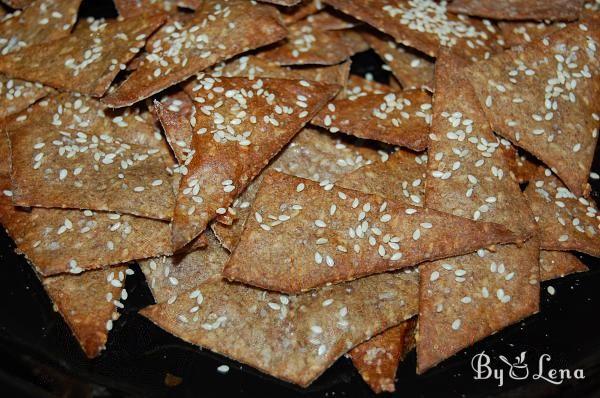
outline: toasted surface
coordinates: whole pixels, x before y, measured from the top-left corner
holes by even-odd
[[[175,97],[168,99],[168,102],[154,100],[154,109],[165,133],[167,141],[177,160],[180,165],[185,164],[186,160],[191,152],[191,146],[193,134],[192,127],[190,123],[192,115],[195,111],[190,98],[183,91]],[[181,106],[173,104],[173,101],[181,102]]]
[[[203,0],[113,0],[119,15],[125,18],[129,18],[143,14],[148,14],[162,12],[176,14],[179,7],[191,10],[196,10],[202,6]]]
[[[473,65],[469,70],[470,80],[487,117],[494,131],[530,152],[547,165],[554,169],[570,190],[579,196],[589,191],[587,182],[598,134],[597,122],[594,118],[600,111],[600,61],[595,51],[600,43],[600,24],[581,22],[570,26],[544,38],[533,41],[525,46],[512,49],[490,59]]]
[[[480,17],[505,20],[567,20],[577,20],[581,12],[584,0],[454,0],[448,7],[449,11],[461,14],[465,14]]]
[[[324,285],[353,279],[372,274],[414,265],[428,260],[471,252],[494,243],[515,241],[518,237],[500,225],[476,222],[427,209],[410,209],[394,201],[328,184],[324,185],[308,180],[274,172],[265,175],[251,210],[255,217],[249,217],[240,241],[223,272],[227,278],[267,289],[288,292],[300,292]],[[457,236],[456,230],[462,230],[462,237]]]
[[[9,116],[21,112],[40,99],[54,92],[52,88],[46,87],[38,83],[33,83],[18,79],[12,79],[0,74],[0,123]]]
[[[529,43],[537,39],[555,32],[565,27],[566,23],[558,22],[553,23],[541,22],[515,21],[502,21],[498,23],[507,47],[512,47]]]
[[[587,266],[583,263],[572,253],[561,251],[556,251],[540,250],[540,270],[541,280],[545,281],[563,277],[572,273],[585,272],[589,270]]]

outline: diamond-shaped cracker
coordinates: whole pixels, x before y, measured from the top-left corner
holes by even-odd
[[[13,52],[28,46],[62,38],[68,35],[76,21],[77,17],[77,13],[81,0],[38,0],[28,5],[23,11],[16,11],[0,20],[0,54],[3,55]]]
[[[289,174],[326,183],[334,182],[344,175],[343,183],[348,183],[348,173],[379,158],[375,150],[344,143],[328,133],[308,128],[301,130],[268,168]],[[262,180],[262,174],[257,177],[235,201],[231,207],[235,213],[236,218],[230,226],[214,221],[211,226],[222,245],[231,252],[238,243],[247,219],[250,214],[250,207],[255,197]]]
[[[433,0],[325,0],[325,2],[339,10],[371,25],[379,30],[392,36],[397,42],[421,51],[430,56],[435,57],[440,47],[451,47],[454,52],[468,59],[483,59],[500,49],[498,42],[499,38],[497,30],[491,23],[459,15],[452,14],[447,11],[445,1],[437,2]]]
[[[173,13],[174,14],[178,12],[178,7],[195,10],[202,6],[202,0],[114,0],[115,5],[119,15],[125,18],[129,18],[143,14],[147,14],[161,12]]]
[[[134,272],[125,266],[117,266],[107,269],[97,270],[86,272],[80,275],[63,275],[41,278],[42,283],[52,302],[56,311],[60,313],[82,348],[87,357],[92,358],[97,357],[105,347],[109,331],[112,329],[113,322],[117,320],[120,315],[116,308],[123,308],[123,303],[127,298],[127,292],[124,287],[126,275],[130,275]]]
[[[565,187],[558,178],[552,174],[549,169],[540,168],[536,176],[530,182],[525,192],[538,224],[542,249],[555,250],[574,250],[598,257],[600,256],[600,217],[594,200],[576,196]]]
[[[389,329],[352,349],[348,354],[363,379],[371,388],[376,393],[395,391],[395,379],[397,370],[399,364],[404,358],[415,346],[415,336],[416,318],[413,318]]]
[[[148,284],[156,303],[160,303],[169,301],[173,302],[179,293],[186,292],[207,281],[216,281],[221,280],[221,271],[224,264],[228,260],[228,255],[210,231],[201,236],[206,236],[208,242],[206,246],[186,253],[176,254],[169,257],[165,256],[139,261],[140,266],[145,275]]]
[[[600,61],[596,52],[600,42],[600,24],[581,22],[570,26],[544,38],[473,65],[468,73],[493,130],[533,154],[556,172],[574,194],[581,195],[589,193],[588,177],[597,139],[600,110]]]
[[[322,30],[307,21],[301,21],[289,27],[289,37],[280,45],[259,53],[257,56],[280,65],[333,65],[344,61],[354,54],[367,50],[368,46],[359,33],[352,30],[342,30],[336,31]]]
[[[311,123],[328,129],[334,133],[339,131],[362,138],[381,141],[389,144],[403,146],[417,151],[424,150],[427,146],[431,115],[431,96],[426,92],[419,90],[410,90],[401,92],[390,92],[383,94],[369,95],[353,98],[334,100],[313,119]]]
[[[540,250],[540,272],[541,280],[544,281],[563,277],[569,274],[589,271],[588,267],[584,264],[572,253],[561,251],[554,251]]]
[[[32,83],[17,79],[10,79],[0,74],[0,121],[13,114],[20,112],[38,100],[52,93],[55,90],[37,83]]]
[[[416,273],[397,272],[372,276],[348,283],[323,288],[313,293],[291,296],[268,292],[243,285],[217,281],[199,284],[195,290],[180,294],[173,304],[163,303],[145,308],[140,313],[165,330],[190,343],[204,347],[256,368],[277,378],[306,387],[349,349],[376,334],[413,316],[417,306],[416,298],[417,292]]]
[[[428,173],[426,181],[425,200],[426,206],[451,214],[505,225],[520,236],[521,242],[536,233],[532,212],[516,181],[511,178],[509,165],[504,154],[505,149],[494,135],[468,82],[465,68],[468,63],[446,51],[441,53],[436,62],[434,105],[431,140],[428,150]],[[492,252],[483,249],[473,254],[423,264],[419,267],[420,277],[419,331],[417,338],[417,371],[421,373],[473,343],[537,311],[539,302],[539,242],[534,237],[519,245],[500,245]]]
[[[364,32],[363,37],[373,49],[384,61],[390,68],[392,73],[398,80],[404,89],[425,88],[431,91],[433,84],[434,64],[428,57],[414,50],[397,43],[391,37],[371,32]]]
[[[154,109],[162,125],[167,140],[179,164],[184,164],[191,151],[191,147],[193,131],[190,122],[191,112],[188,112],[172,104],[170,105],[154,100]],[[190,109],[194,109],[191,101],[185,93],[181,93],[181,99],[178,101],[186,101],[186,108],[188,101],[190,105]]]
[[[195,132],[192,142],[193,158],[185,170],[178,195],[174,218],[173,233],[174,247],[179,248],[204,230],[213,218],[226,213],[227,208],[248,184],[316,113],[337,91],[337,86],[328,85],[315,82],[268,79],[249,80],[244,78],[232,78],[200,77],[184,87],[196,103],[197,111],[192,123]]]
[[[0,219],[19,249],[28,259],[39,273],[46,276],[64,272],[79,273],[84,270],[98,268],[132,260],[172,253],[169,239],[170,229],[168,223],[152,219],[118,214],[76,210],[34,208],[30,210],[11,206],[1,206],[0,211]]]
[[[448,10],[455,13],[487,18],[505,20],[561,20],[565,21],[576,20],[579,16],[581,12],[584,0],[453,0],[451,4],[448,6]]]
[[[0,57],[0,71],[11,77],[42,83],[63,90],[74,91],[97,97],[102,96],[121,69],[144,45],[147,37],[164,23],[164,15],[141,16],[119,21],[98,21],[87,27],[78,28],[73,34],[65,38],[42,44],[31,46],[4,56]]]
[[[184,22],[172,21],[159,30],[147,47],[148,53],[135,71],[114,91],[104,98],[105,103],[113,107],[121,107],[130,105],[184,80],[196,73],[210,66],[240,53],[278,41],[286,36],[286,30],[281,24],[278,13],[273,7],[258,4],[244,0],[207,0],[201,10],[194,13],[192,18]]]
[[[273,290],[285,292],[299,292],[332,283],[350,280],[372,274],[410,266],[429,260],[467,253],[492,244],[514,241],[517,237],[499,224],[477,222],[430,210],[405,207],[398,203],[378,196],[319,183],[275,172],[265,175],[254,202],[242,236],[223,273],[226,278]],[[456,235],[457,229],[461,231],[460,237]]]
[[[159,149],[132,144],[120,140],[117,134],[111,133],[112,120],[106,117],[94,106],[98,102],[67,94],[62,94],[35,104],[25,119],[19,119],[7,126],[12,152],[12,177],[15,204],[23,206],[62,207],[114,211],[161,219],[170,219],[173,211],[174,199],[165,160]]]
[[[566,24],[561,22],[550,23],[540,22],[514,22],[502,21],[498,24],[507,47],[512,47],[523,44],[526,44],[532,41],[555,32],[567,26]]]

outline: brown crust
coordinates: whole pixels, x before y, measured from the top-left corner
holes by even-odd
[[[186,108],[175,110],[174,106],[154,100],[154,109],[165,133],[166,139],[177,160],[179,165],[185,164],[186,159],[191,151],[191,147],[193,132],[190,123],[190,118],[193,111],[193,105],[187,94],[182,92],[178,97],[179,101],[185,101],[184,106]],[[186,112],[189,103],[190,112]]]
[[[242,237],[223,272],[224,277],[267,289],[285,292],[301,292],[327,284],[350,280],[372,274],[410,266],[429,260],[467,253],[493,244],[515,241],[519,237],[497,224],[477,222],[426,209],[410,210],[396,202],[377,196],[337,187],[329,188],[312,181],[270,171],[264,178],[251,210],[255,216],[248,218]],[[349,228],[362,230],[353,239],[349,232]],[[324,245],[316,242],[319,238],[327,239]],[[385,243],[386,237],[399,241]],[[336,209],[332,217],[331,208],[335,203]],[[300,204],[301,210],[292,206]],[[455,233],[462,230],[460,237]]]
[[[0,74],[0,124],[6,118],[22,111],[40,99],[46,97],[55,91],[52,88],[44,86],[38,83],[33,83],[17,79],[12,79]]]
[[[456,13],[486,18],[506,20],[523,20],[554,21],[558,20],[565,21],[577,20],[581,12],[584,0],[454,0],[448,7],[449,11]]]
[[[519,45],[523,45],[539,38],[553,33],[565,27],[567,24],[560,22],[553,23],[537,22],[517,22],[501,21],[498,24],[505,41],[506,47],[510,48]]]
[[[544,281],[560,278],[573,273],[585,272],[590,269],[583,263],[572,253],[560,251],[554,251],[540,250],[540,270],[541,280]]]
[[[568,27],[537,41],[507,51],[502,54],[472,66],[468,73],[483,109],[494,130],[518,146],[522,147],[556,170],[558,175],[574,194],[581,195],[587,190],[587,181],[597,139],[597,123],[591,115],[600,113],[600,62],[598,57],[585,50],[590,39],[600,44],[600,24],[582,22]],[[556,75],[557,68],[566,66],[561,60],[575,60],[580,69],[587,68],[590,78],[569,72],[568,82],[576,81],[576,87],[548,86],[548,81]],[[561,89],[564,93],[546,100],[545,92],[550,89],[555,90]],[[553,108],[551,112],[547,109],[549,105]]]
[[[246,0],[207,0],[201,11],[195,12],[193,17],[183,22],[173,21],[159,30],[147,48],[150,53],[132,74],[117,88],[102,100],[111,107],[124,107],[135,103],[182,81],[208,67],[243,52],[275,42],[286,36],[286,30],[281,24],[278,13],[273,7],[254,4]],[[180,37],[194,38],[193,44],[181,51],[174,57],[168,55],[171,48],[176,49],[182,44]],[[206,26],[201,31],[208,39],[208,44],[198,44],[195,33],[198,29],[197,26]],[[167,62],[168,67],[161,66],[161,61]],[[160,74],[155,77],[156,70],[160,68]],[[153,47],[159,41],[163,44]]]
[[[333,106],[326,106],[310,123],[326,128],[333,132],[339,131],[356,136],[360,138],[371,139],[405,147],[418,151],[426,150],[431,118],[430,110],[431,106],[431,98],[429,94],[420,90],[411,90],[400,92],[389,92],[385,94],[377,94],[361,96],[356,98],[340,99],[332,102]]]
[[[143,0],[114,0],[115,6],[120,16],[125,18],[129,18],[144,14],[149,14],[161,12],[173,13],[174,14],[178,12],[178,7],[195,10],[201,7],[203,0],[151,0],[147,1]]]

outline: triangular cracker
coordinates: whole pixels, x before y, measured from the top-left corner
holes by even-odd
[[[294,23],[318,12],[324,8],[324,5],[321,0],[302,0],[302,2],[297,5],[293,7],[280,8],[282,15],[284,21],[286,25],[290,25]]]
[[[13,114],[20,112],[38,100],[52,93],[55,90],[37,83],[32,83],[17,79],[10,79],[0,74],[0,122],[7,117]]]
[[[288,296],[223,281],[216,281],[199,284],[195,290],[181,294],[173,304],[164,303],[145,308],[140,312],[160,327],[186,341],[209,349],[256,368],[275,377],[306,387],[349,349],[376,334],[413,316],[417,306],[416,300],[417,292],[416,273],[397,272],[392,274],[385,273],[338,285],[324,288],[316,292],[294,296]]]
[[[183,23],[176,20],[164,26],[147,46],[148,53],[139,66],[117,89],[104,98],[105,103],[113,107],[121,107],[130,105],[184,80],[196,73],[218,62],[243,52],[272,43],[285,37],[286,31],[280,22],[277,11],[272,7],[261,5],[245,0],[207,0],[201,9],[194,13],[193,17]]]
[[[388,392],[395,392],[395,379],[397,370],[399,364],[404,358],[415,346],[415,336],[416,318],[413,318],[389,329],[352,349],[348,354],[363,379],[375,393]]]
[[[98,210],[115,211],[161,219],[171,219],[174,203],[173,192],[168,182],[172,179],[166,170],[165,160],[159,149],[132,144],[120,139],[117,131],[111,126],[123,123],[122,119],[112,120],[104,115],[98,102],[81,97],[62,94],[35,104],[23,119],[18,119],[6,127],[12,147],[12,177],[15,204],[23,206],[63,207]]]
[[[426,181],[425,205],[445,212],[473,219],[495,222],[508,227],[524,240],[535,234],[535,223],[527,202],[516,181],[511,178],[509,166],[503,153],[505,149],[494,135],[466,78],[465,62],[447,52],[442,52],[436,62],[434,105],[431,141],[428,151],[428,173]],[[426,263],[420,266],[419,332],[417,338],[417,372],[421,373],[473,343],[537,311],[539,303],[539,243],[535,237],[520,245],[498,245],[494,253],[481,249],[475,254]]]
[[[134,273],[126,266],[117,266],[106,269],[86,272],[80,275],[63,275],[41,278],[43,286],[53,303],[55,309],[63,318],[73,333],[87,357],[92,358],[97,357],[105,347],[109,331],[112,329],[113,322],[117,320],[120,315],[116,308],[123,308],[123,303],[127,298],[127,292],[124,287],[126,275]]]
[[[143,14],[148,14],[160,12],[165,12],[174,14],[178,12],[178,7],[185,8],[191,10],[196,10],[202,6],[203,0],[114,0],[115,5],[119,15],[125,18],[129,18]]]
[[[430,56],[435,57],[440,47],[451,47],[454,52],[468,59],[486,59],[490,54],[499,50],[499,38],[497,30],[491,23],[459,15],[452,14],[447,11],[445,1],[439,2],[432,0],[325,0],[325,2],[339,10],[371,25],[381,31],[390,35],[398,42],[421,51]]]
[[[3,55],[16,51],[25,47],[61,38],[67,36],[70,32],[77,19],[77,13],[81,0],[38,0],[28,5],[23,11],[16,11],[0,20],[0,54]]]
[[[355,279],[363,276],[414,265],[429,260],[467,253],[489,245],[514,241],[518,237],[498,224],[477,222],[430,210],[407,208],[396,202],[372,195],[274,172],[265,176],[252,206],[251,217],[247,220],[243,235],[223,273],[225,277],[267,289],[285,292],[301,292],[327,284]],[[460,230],[460,237],[455,233]]]
[[[186,85],[185,89],[196,103],[197,111],[192,124],[195,132],[192,142],[193,158],[185,170],[178,195],[175,210],[173,230],[173,243],[177,249],[203,231],[214,217],[225,214],[228,207],[250,182],[269,162],[337,91],[338,87],[314,82],[273,79],[217,78],[202,76]]]
[[[361,97],[335,100],[320,112],[311,122],[332,132],[342,132],[362,138],[371,139],[394,145],[404,146],[417,151],[424,150],[427,146],[431,117],[431,96],[422,90],[409,90],[401,92],[389,92],[385,94],[366,95]]]
[[[493,58],[473,65],[468,73],[484,111],[494,131],[527,150],[556,171],[558,175],[575,194],[582,195],[590,190],[587,182],[598,134],[598,120],[600,112],[600,61],[595,49],[600,45],[600,24],[584,22],[572,25],[553,34],[522,47],[515,48]]]
[[[0,220],[16,244],[20,252],[24,254],[40,274],[46,276],[65,272],[78,273],[88,269],[93,269],[141,258],[147,258],[172,252],[169,239],[170,229],[168,223],[150,219],[113,213],[97,213],[90,211],[36,208],[29,210],[11,206],[1,206],[0,211]]]
[[[434,63],[428,57],[414,50],[397,43],[391,37],[371,32],[366,32],[362,35],[376,53],[380,56],[389,67],[404,89],[425,88],[431,91],[433,84]]]
[[[322,30],[305,20],[289,26],[289,36],[282,44],[271,49],[261,52],[257,56],[280,65],[333,65],[344,61],[354,54],[368,50],[368,45],[357,32],[350,30],[331,31],[327,30]]]
[[[184,106],[187,107],[187,101],[191,106],[191,110],[189,113],[176,106],[154,100],[154,108],[162,126],[167,140],[179,164],[184,164],[190,153],[193,133],[190,121],[191,115],[193,111],[193,106],[187,94],[181,92],[181,97],[180,101],[186,101]]]
[[[9,76],[30,81],[39,82],[63,90],[73,91],[97,97],[102,96],[121,69],[121,65],[126,65],[144,45],[147,37],[165,22],[163,15],[135,17],[121,21],[98,21],[88,27],[78,28],[71,36],[42,44],[31,46],[4,56],[0,57],[0,71]]]
[[[563,277],[572,273],[585,272],[589,270],[587,266],[583,263],[572,253],[561,251],[554,251],[540,250],[540,272],[541,280],[545,281]]]
[[[555,250],[573,250],[589,254],[596,257],[600,257],[600,217],[595,202],[591,199],[576,196],[565,187],[557,177],[548,169],[540,168],[536,176],[530,182],[525,192],[539,227],[539,232],[542,249]]]
[[[548,21],[555,20],[560,20],[565,21],[576,20],[581,12],[584,0],[453,0],[448,7],[449,11],[456,13],[486,18],[506,20],[544,20]]]

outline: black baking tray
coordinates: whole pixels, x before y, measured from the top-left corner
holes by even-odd
[[[152,297],[139,268],[134,265],[135,275],[127,279],[128,300],[120,318],[111,331],[106,351],[94,360],[87,359],[59,314],[53,311],[51,303],[34,273],[22,257],[14,253],[14,244],[2,230],[0,239],[0,396],[11,397],[254,397],[367,397],[373,395],[346,357],[341,358],[309,388],[302,389],[267,376],[249,367],[184,342],[165,332],[137,314],[138,310],[152,303]],[[472,346],[421,376],[415,374],[416,359],[413,351],[399,367],[396,396],[409,397],[600,397],[600,334],[597,329],[600,299],[600,267],[597,259],[581,255],[581,260],[591,268],[588,272],[543,283],[540,312]],[[531,375],[526,380],[514,380],[505,375],[504,384],[500,387],[496,379],[476,380],[471,363],[475,355],[484,352],[492,359],[495,368],[509,371],[498,358],[501,354],[511,361],[523,352]],[[375,79],[384,82],[389,78],[376,55],[368,51],[353,58],[352,72],[361,75],[371,73]],[[568,369],[572,374],[579,368],[585,379],[567,379],[558,385],[531,376],[539,371],[539,358],[546,353],[551,359],[544,363],[544,369]],[[83,1],[80,16],[113,17],[116,13],[110,0]],[[171,387],[164,381],[168,374],[181,382]],[[224,363],[230,367],[229,373],[221,374],[215,369]],[[593,197],[598,200],[599,184],[596,180],[593,184]],[[597,150],[594,170],[598,170],[600,163]],[[549,285],[555,289],[555,295],[548,294]]]

